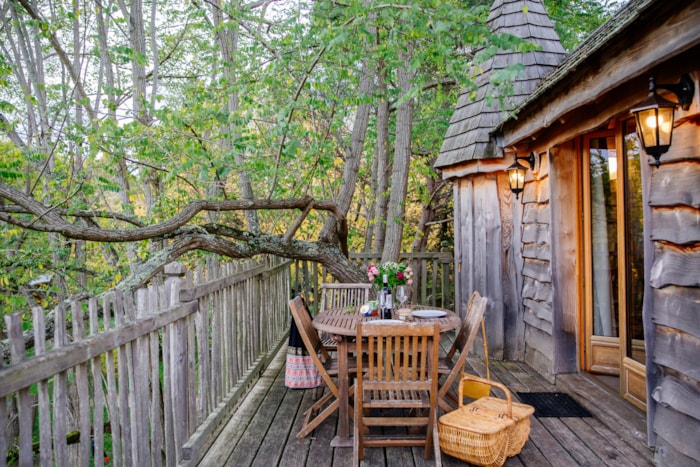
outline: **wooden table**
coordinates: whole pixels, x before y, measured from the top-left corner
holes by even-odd
[[[338,344],[338,362],[339,420],[338,435],[331,442],[331,447],[352,447],[352,439],[349,428],[349,390],[348,357],[349,352],[353,350],[350,344],[356,335],[356,327],[358,322],[371,321],[381,319],[377,316],[366,317],[361,314],[358,307],[353,308],[344,307],[326,310],[319,313],[313,320],[313,327],[320,331],[333,334]],[[413,321],[430,321],[437,320],[440,324],[440,332],[443,333],[460,327],[461,323],[460,317],[450,310],[431,306],[414,305],[410,308],[415,311],[420,310],[437,310],[446,312],[445,316],[438,318],[414,318]],[[396,308],[393,313],[396,315]]]

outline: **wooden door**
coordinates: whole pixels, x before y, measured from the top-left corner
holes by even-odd
[[[623,122],[618,129],[588,135],[584,140],[584,258],[585,284],[584,317],[585,369],[593,373],[620,376],[620,393],[637,406],[644,408],[646,399],[644,338],[642,324],[642,308],[644,284],[643,217],[639,143],[632,122]]]

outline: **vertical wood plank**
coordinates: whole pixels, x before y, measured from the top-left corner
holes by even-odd
[[[140,465],[146,464],[150,458],[150,444],[148,412],[150,393],[148,388],[150,375],[149,366],[149,355],[148,333],[138,338],[131,343],[133,369],[132,374],[133,384],[129,399],[133,399],[131,419],[132,428],[134,435],[134,459]],[[139,289],[136,294],[136,303],[134,303],[134,296],[130,293],[125,295],[125,304],[129,321],[145,317],[145,310],[139,307],[139,302],[148,292],[144,289]]]
[[[164,407],[164,434],[166,458],[166,466],[171,467],[176,465],[175,428],[174,426],[175,422],[173,411],[172,388],[172,363],[173,359],[172,338],[172,325],[168,325],[163,331],[163,341],[162,345],[163,357],[163,376],[164,386],[162,390]]]
[[[134,465],[132,428],[130,423],[132,408],[130,405],[129,395],[132,389],[131,347],[130,343],[120,346],[117,350],[117,380],[119,388],[118,397],[119,409],[119,423],[121,427],[122,456],[126,465]],[[115,326],[118,330],[125,324],[125,311],[122,291],[116,291],[114,295],[114,308]]]
[[[0,453],[6,453],[8,449],[7,419],[7,409],[8,399],[13,396],[9,396],[0,398]],[[7,463],[6,455],[0,455],[0,467],[6,467]]]
[[[223,332],[222,323],[221,310],[214,308],[212,311],[212,368],[213,375],[212,388],[214,395],[214,403],[218,404],[221,399],[222,391],[222,381],[221,383],[223,350],[222,347],[221,336]],[[200,308],[209,309],[207,308],[200,305]],[[200,302],[204,300],[201,298]]]
[[[91,360],[91,370],[93,386],[93,454],[94,458],[93,462],[96,467],[104,466],[104,415],[105,401],[103,388],[102,357],[96,357]],[[97,335],[99,331],[98,303],[95,298],[91,298],[88,302],[90,335]]]
[[[198,307],[195,317],[195,324],[197,331],[197,339],[199,363],[199,371],[200,377],[199,382],[200,388],[199,392],[201,400],[200,414],[202,418],[198,418],[198,423],[202,422],[209,413],[214,410],[214,406],[210,382],[211,378],[211,366],[209,336],[209,315],[208,310]]]
[[[19,389],[17,396],[17,405],[19,425],[19,465],[31,465],[33,456],[32,449],[32,403],[29,388]],[[25,351],[21,313],[13,313],[5,316],[5,321],[8,334],[10,340],[11,360],[11,364],[17,364],[25,359]]]
[[[187,352],[186,356],[187,372],[187,405],[189,409],[187,435],[187,439],[193,433],[197,425],[197,402],[196,379],[196,372],[195,368],[197,355],[196,356],[195,333],[194,318],[191,314],[183,321],[186,328],[187,336]],[[187,440],[186,438],[183,442]]]
[[[51,404],[48,387],[48,380],[46,379],[37,383],[37,395],[38,401],[39,423],[40,461],[41,465],[47,465],[51,463],[53,458],[51,415]],[[34,341],[35,356],[39,356],[46,353],[45,322],[45,315],[44,310],[40,307],[32,307],[33,330],[35,330]]]
[[[80,436],[79,459],[79,465],[85,467],[90,466],[91,448],[91,441],[90,437],[91,429],[90,394],[88,376],[87,363],[81,363],[75,369],[75,383],[77,387],[79,418]],[[84,326],[82,308],[79,302],[75,301],[71,303],[71,312],[73,323],[73,341],[78,342],[82,340],[84,335]]]
[[[59,467],[64,467],[68,466],[66,437],[67,431],[66,421],[67,419],[67,372],[64,371],[54,376],[53,385],[54,416],[53,420],[54,434],[54,445],[55,465]],[[65,308],[61,303],[55,310],[55,316],[54,349],[62,348],[65,344],[66,328]]]
[[[170,337],[170,379],[169,379],[172,409],[172,424],[174,440],[175,456],[174,462],[178,464],[182,457],[182,447],[188,436],[189,426],[187,401],[188,402],[187,392],[189,385],[187,379],[188,374],[187,369],[187,330],[185,326],[186,320],[181,319],[168,326]],[[177,304],[180,290],[183,282],[180,277],[173,276],[166,279],[166,288],[168,288],[169,302],[171,306]]]
[[[161,396],[160,367],[160,340],[158,330],[150,333],[149,343],[151,396],[150,403],[151,448],[151,465],[156,466],[162,464],[161,452],[163,448],[163,434]],[[156,314],[158,310],[158,290],[153,286],[148,289],[148,293],[144,297],[145,304],[144,306],[146,314]]]
[[[115,362],[116,356],[114,351],[108,351],[105,355],[105,369],[107,376],[107,402],[111,432],[112,458],[115,465],[123,465],[121,428],[120,421],[120,409],[118,399],[117,379],[116,375]],[[105,331],[115,327],[112,322],[114,311],[114,298],[113,294],[109,294],[104,297],[102,309],[103,313],[103,320]]]

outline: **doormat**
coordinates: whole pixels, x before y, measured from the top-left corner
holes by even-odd
[[[539,418],[552,417],[558,418],[569,417],[591,417],[590,412],[583,407],[566,393],[556,392],[517,392],[518,398],[524,403],[534,406],[535,410],[534,415]]]

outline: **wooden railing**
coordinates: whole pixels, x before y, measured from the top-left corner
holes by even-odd
[[[200,460],[222,424],[283,343],[289,326],[290,262],[269,258],[238,265],[228,265],[195,273],[194,280],[184,278],[184,268],[177,263],[167,266],[165,286],[139,290],[132,294],[110,293],[101,298],[59,307],[47,315],[42,308],[33,309],[33,346],[26,352],[21,313],[5,316],[12,357],[11,365],[0,369],[0,464],[74,466],[105,465],[194,465]]]
[[[259,260],[219,265],[215,263],[191,273],[176,263],[167,266],[164,286],[138,290],[134,293],[111,292],[104,296],[61,306],[48,313],[39,307],[32,310],[30,325],[17,313],[4,317],[9,340],[2,345],[11,349],[11,364],[0,362],[0,466],[13,465],[99,466],[104,465],[196,465],[242,398],[286,340],[290,319],[288,301],[294,291],[305,290],[313,303],[319,303],[318,284],[333,279],[317,264],[265,257]],[[451,253],[403,255],[401,261],[408,261],[415,271],[414,302],[451,308],[454,295],[452,257]],[[351,256],[363,269],[380,259],[372,255],[356,254]]]
[[[408,263],[414,271],[414,278],[412,302],[428,305],[438,306],[454,310],[454,261],[452,252],[435,252],[431,253],[401,253],[399,261]],[[329,273],[320,264],[303,261],[296,261],[293,266],[292,273],[292,291],[304,293],[311,307],[317,307],[320,302],[320,284],[324,282],[335,282]],[[370,253],[350,253],[350,259],[358,264],[363,271],[369,264],[380,264],[381,255]]]

